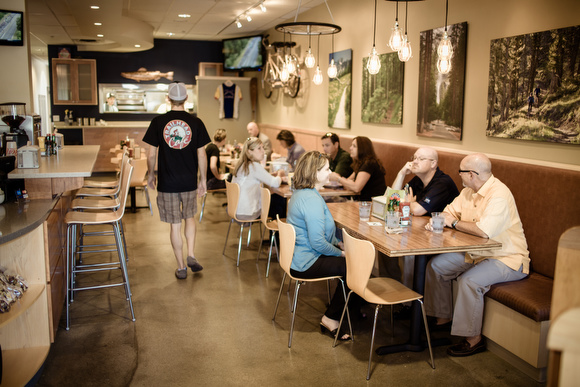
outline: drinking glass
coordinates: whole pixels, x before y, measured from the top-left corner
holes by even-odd
[[[370,220],[371,204],[371,202],[365,201],[361,201],[363,202],[359,202],[359,215],[360,221],[364,221],[366,222]]]
[[[398,228],[399,227],[400,215],[398,211],[387,211],[386,216],[386,224],[387,228],[392,229]]]
[[[433,232],[438,233],[442,233],[445,225],[445,218],[442,212],[434,212],[432,214],[431,212],[432,220],[432,224]]]

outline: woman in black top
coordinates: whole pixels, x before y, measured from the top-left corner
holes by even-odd
[[[207,164],[208,167],[206,176],[207,180],[207,189],[212,190],[225,188],[225,181],[219,172],[220,166],[220,162],[219,158],[220,154],[219,148],[223,147],[225,144],[227,134],[225,129],[217,129],[213,137],[213,141],[206,146]]]
[[[354,191],[359,192],[359,200],[364,201],[370,201],[372,197],[377,196],[384,195],[386,190],[385,177],[385,171],[381,163],[376,156],[371,140],[367,137],[358,136],[353,139],[350,148],[350,154],[353,160],[352,168],[354,172],[347,178],[343,177],[333,172],[330,177],[330,180],[339,182],[347,189]]]

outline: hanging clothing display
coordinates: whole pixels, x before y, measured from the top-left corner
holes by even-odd
[[[231,118],[238,119],[238,110],[239,102],[242,98],[241,88],[239,86],[228,80],[222,84],[217,87],[214,98],[218,100],[220,105],[219,110],[219,119],[227,118],[225,119]]]

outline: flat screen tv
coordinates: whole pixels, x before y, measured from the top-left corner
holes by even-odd
[[[253,36],[230,39],[223,40],[224,70],[228,71],[249,70],[255,70],[261,68],[263,65],[263,54],[262,35],[256,35],[258,36]]]
[[[0,45],[23,46],[23,13],[19,11],[0,10]]]

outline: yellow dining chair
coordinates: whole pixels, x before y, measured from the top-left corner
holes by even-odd
[[[261,202],[262,208],[261,217],[261,221],[264,227],[262,230],[261,239],[262,241],[266,230],[271,231],[270,245],[269,250],[267,266],[266,273],[266,277],[268,279],[271,260],[272,250],[272,246],[274,245],[276,249],[277,256],[279,256],[278,248],[276,240],[275,235],[278,231],[278,224],[276,219],[269,219],[268,216],[270,205],[271,200],[271,196],[270,192],[267,188],[261,187]],[[260,257],[262,246],[261,242],[258,250],[257,261],[258,261]]]
[[[435,368],[430,338],[425,310],[422,300],[423,296],[408,288],[398,281],[390,278],[370,278],[375,259],[375,247],[371,242],[357,239],[349,235],[345,229],[343,229],[343,238],[345,250],[347,273],[347,286],[351,289],[348,296],[340,321],[338,331],[340,331],[344,315],[344,310],[348,311],[347,306],[353,292],[357,294],[369,303],[376,305],[375,310],[367,374],[366,380],[370,380],[370,374],[377,319],[379,308],[383,305],[392,305],[416,300],[420,303],[425,327],[432,368]],[[334,347],[337,341],[335,337]]]
[[[280,236],[280,253],[279,257],[280,265],[284,272],[281,283],[276,305],[272,319],[274,322],[286,278],[287,275],[291,279],[296,281],[295,290],[293,300],[291,326],[289,336],[288,347],[291,348],[297,306],[297,302],[299,294],[300,286],[308,282],[328,281],[335,278],[341,282],[343,295],[346,301],[346,295],[343,278],[339,276],[332,276],[326,277],[305,279],[292,276],[290,269],[293,257],[296,240],[296,233],[293,225],[281,221],[278,215],[277,220]],[[350,337],[352,337],[352,327],[350,323],[350,317],[347,309],[347,316],[350,332]],[[335,336],[335,341],[340,332],[340,326]]]
[[[226,181],[227,211],[228,214],[231,218],[226,237],[222,254],[225,254],[229,233],[233,222],[240,224],[240,229],[238,246],[237,265],[239,267],[242,244],[244,225],[249,223],[249,228],[247,242],[248,247],[251,237],[251,228],[252,224],[260,222],[260,218],[253,220],[239,220],[237,217],[237,210],[240,194],[240,188],[238,184]]]

